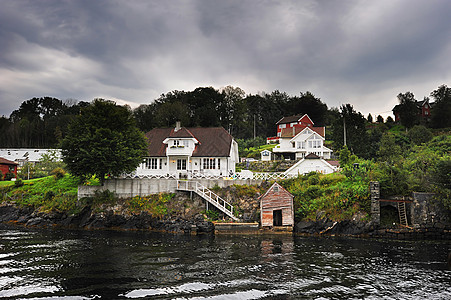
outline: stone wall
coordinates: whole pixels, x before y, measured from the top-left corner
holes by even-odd
[[[177,185],[177,181],[172,179],[109,179],[111,180],[106,180],[103,186],[78,186],[78,199],[85,197],[89,197],[94,195],[96,191],[103,191],[108,190],[115,193],[120,198],[125,198],[137,196],[146,196],[151,194],[166,193],[172,193],[176,192]],[[223,188],[237,184],[238,185],[258,185],[262,183],[262,180],[255,180],[247,179],[239,180],[209,179],[193,179],[192,181],[196,181],[208,188],[216,186]]]
[[[450,213],[438,200],[434,199],[434,194],[428,193],[413,193],[413,202],[411,208],[411,215],[412,223],[415,228],[426,228],[451,229],[451,224]]]

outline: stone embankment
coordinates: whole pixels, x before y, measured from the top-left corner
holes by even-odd
[[[416,240],[451,240],[451,228],[440,226],[428,226],[404,228],[381,228],[372,222],[346,220],[337,222],[324,218],[324,219],[313,221],[303,221],[296,223],[294,230],[295,233],[309,235],[322,235],[351,236],[358,237],[399,239]]]
[[[214,233],[214,224],[205,220],[200,214],[189,219],[178,217],[156,218],[146,213],[142,213],[138,215],[131,215],[115,214],[111,211],[107,212],[94,212],[91,208],[87,207],[79,213],[74,215],[70,215],[66,213],[56,212],[47,213],[38,211],[31,208],[19,208],[10,204],[0,205],[0,222],[13,223],[30,227],[54,227],[88,229],[105,229],[128,230],[158,230],[170,232],[194,234],[210,233]]]

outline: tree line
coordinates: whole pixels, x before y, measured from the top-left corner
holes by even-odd
[[[374,118],[370,115],[366,118],[350,104],[345,104],[338,108],[330,108],[310,91],[303,92],[295,96],[277,90],[270,93],[248,94],[238,87],[227,86],[221,89],[210,87],[200,87],[190,91],[172,91],[162,95],[149,104],[144,104],[130,111],[138,128],[145,133],[155,127],[172,127],[178,119],[185,127],[201,127],[222,126],[237,139],[245,140],[270,137],[276,134],[275,123],[284,116],[308,114],[317,126],[326,126],[326,140],[333,141],[332,148],[341,149],[345,142],[345,132],[347,146],[354,153],[362,157],[374,157],[379,148],[380,141],[383,133],[394,125],[393,119],[389,116],[386,121],[380,115]],[[27,99],[9,117],[0,117],[0,148],[10,147],[53,148],[59,147],[68,130],[68,125],[91,103],[83,101],[68,100],[64,101],[49,97]],[[429,95],[435,100],[431,123],[425,126],[439,128],[451,126],[451,88],[443,85]],[[413,93],[408,92],[397,95],[403,112],[417,113],[410,109],[415,100]],[[406,115],[400,119],[408,129],[419,123]]]

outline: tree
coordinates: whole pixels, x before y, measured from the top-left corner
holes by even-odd
[[[370,123],[373,123],[373,118],[370,112],[367,117],[367,121]]]
[[[418,110],[415,99],[414,94],[410,92],[403,93],[399,93],[397,97],[400,103],[397,107],[398,112],[399,110],[400,120],[401,124],[405,126],[406,128],[410,128],[417,124],[418,124],[419,120],[418,115]]]
[[[143,133],[139,131],[135,124],[131,111],[128,107],[118,106],[112,101],[100,99],[95,99],[90,105],[82,110],[81,114],[70,124],[67,136],[63,140],[61,145],[63,160],[66,164],[69,171],[74,175],[86,179],[92,176],[98,177],[102,183],[107,175],[118,176],[125,172],[133,172],[142,161],[142,157],[146,154],[146,142]]]
[[[445,85],[441,85],[438,89],[433,91],[430,95],[434,98],[435,102],[431,113],[432,117],[431,124],[432,122],[432,127],[436,128],[440,128],[451,127],[451,88]]]
[[[365,158],[369,156],[368,151],[368,136],[365,125],[366,119],[361,113],[356,112],[351,104],[345,104],[340,107],[341,112],[340,113],[341,117],[334,122],[332,130],[332,139],[334,143],[335,149],[339,149],[343,147],[345,141],[350,151],[360,157],[364,157]],[[346,131],[346,139],[344,136]]]
[[[421,145],[419,144],[425,143],[431,140],[433,136],[432,135],[431,131],[429,129],[422,125],[416,125],[410,129],[408,133],[408,136],[412,143],[416,145]]]
[[[384,120],[382,116],[380,115],[378,115],[376,119],[376,122],[381,124],[384,123]]]
[[[382,136],[380,143],[379,151],[377,153],[379,160],[387,163],[390,165],[394,165],[395,163],[396,162],[400,160],[402,156],[402,149],[396,142],[395,134],[387,133]]]

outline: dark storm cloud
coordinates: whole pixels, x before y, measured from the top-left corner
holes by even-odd
[[[449,53],[451,49],[450,1],[239,1],[0,1],[0,114],[8,115],[26,99],[48,95],[62,99],[71,98],[90,100],[95,97],[119,99],[136,103],[148,103],[163,93],[173,90],[190,90],[200,86],[212,86],[219,88],[230,84],[240,87],[248,93],[269,92],[277,89],[293,95],[310,90],[330,106],[335,106],[348,101],[364,113],[378,113],[390,110],[395,103],[397,93],[410,90],[420,99],[441,84],[451,84]]]

